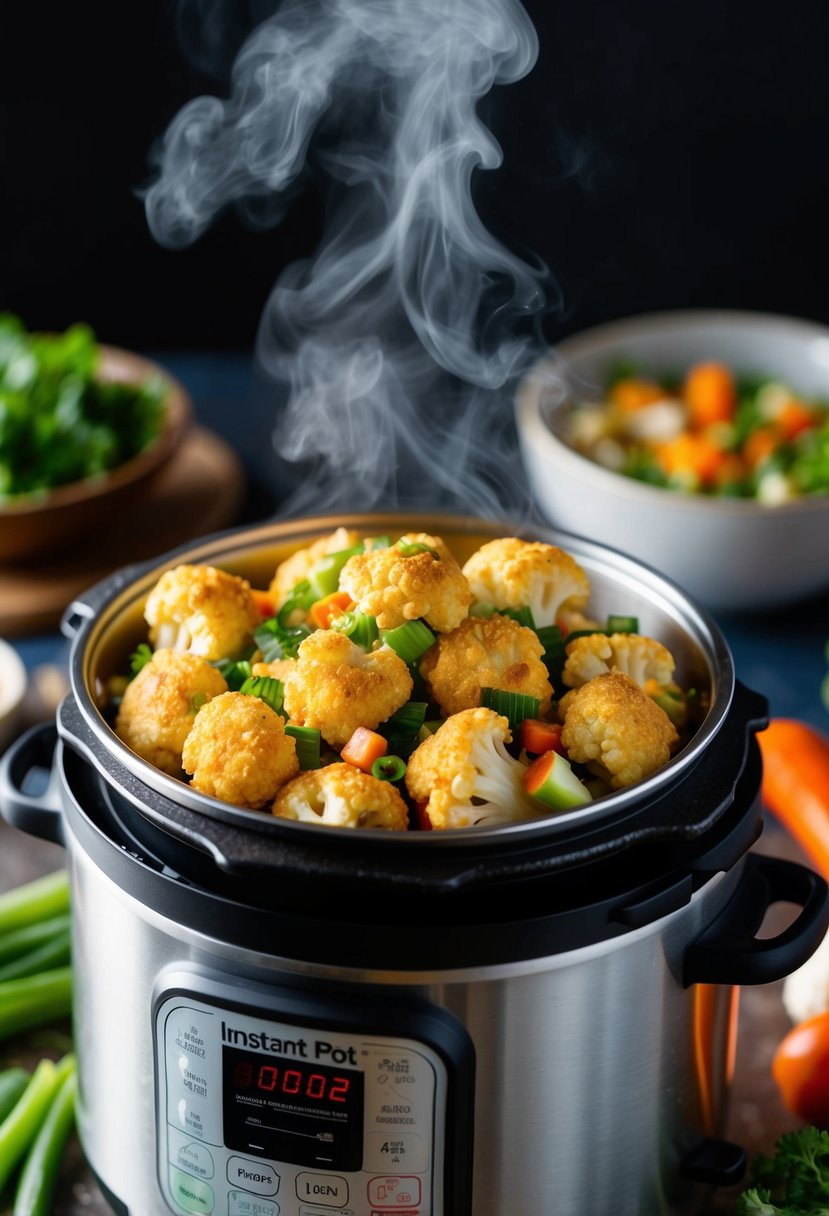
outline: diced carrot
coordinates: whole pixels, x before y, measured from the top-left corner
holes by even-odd
[[[358,727],[342,749],[340,754],[342,760],[364,771],[369,773],[375,761],[386,754],[388,747],[388,742],[384,737],[366,727]]]
[[[742,452],[744,461],[749,468],[753,470],[757,468],[775,452],[782,440],[782,435],[776,425],[769,425],[758,427],[749,434],[743,446]]]
[[[683,398],[688,408],[692,425],[705,426],[715,422],[727,421],[733,418],[737,401],[736,388],[732,372],[726,365],[714,362],[697,364],[690,368],[686,376],[683,388]]]
[[[551,750],[544,753],[532,762],[523,774],[523,782],[526,789],[530,794],[534,794],[544,783],[547,779],[554,762],[555,751]]]
[[[746,477],[747,469],[745,463],[741,457],[735,452],[724,453],[722,461],[715,474],[714,480],[716,485],[720,487],[731,485],[741,482]]]
[[[784,404],[776,419],[778,425],[785,440],[790,441],[802,432],[814,426],[816,421],[814,412],[803,403],[793,398]]]
[[[260,589],[252,588],[251,593],[258,610],[263,620],[268,619],[274,616],[276,609],[275,604],[270,592]]]
[[[669,477],[688,477],[703,485],[710,485],[715,481],[727,454],[705,435],[686,433],[681,434],[659,446],[656,451],[656,459]]]
[[[564,750],[561,744],[561,736],[562,728],[561,724],[544,721],[540,719],[527,718],[522,721],[520,731],[520,740],[522,748],[530,754],[537,755],[554,749],[564,755]]]
[[[632,412],[665,398],[667,394],[663,388],[655,382],[643,378],[633,377],[627,377],[617,381],[609,391],[609,398],[613,405],[625,412]]]
[[[336,591],[313,603],[309,610],[309,615],[312,621],[317,627],[325,629],[330,627],[331,621],[334,617],[341,615],[348,609],[352,602],[350,595],[343,591]]]

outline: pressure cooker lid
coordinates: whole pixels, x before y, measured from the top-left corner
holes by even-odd
[[[144,566],[120,571],[77,600],[65,615],[64,629],[75,636],[70,664],[72,693],[59,719],[59,730],[68,743],[81,751],[116,788],[130,791],[134,804],[175,831],[201,836],[202,846],[226,859],[233,841],[235,855],[259,855],[275,844],[282,850],[312,848],[350,858],[368,852],[387,859],[387,866],[402,869],[449,852],[477,858],[485,851],[493,855],[541,849],[551,856],[572,857],[626,844],[633,833],[695,836],[704,831],[727,803],[744,754],[746,723],[760,721],[765,711],[758,699],[749,707],[744,699],[734,712],[735,677],[730,651],[715,622],[668,580],[631,559],[588,540],[544,527],[530,528],[513,520],[488,521],[465,517],[385,514],[289,521],[230,532],[178,550]],[[393,833],[365,830],[356,833],[279,819],[261,812],[244,810],[204,795],[150,765],[121,743],[105,719],[102,692],[110,676],[126,670],[129,654],[146,635],[142,606],[163,571],[181,562],[208,563],[248,577],[254,585],[267,585],[277,564],[287,555],[340,525],[368,534],[420,531],[441,535],[462,561],[480,545],[497,536],[515,535],[556,544],[574,555],[592,582],[589,610],[596,617],[619,612],[639,616],[641,632],[662,640],[677,660],[677,681],[704,694],[709,710],[686,746],[662,769],[634,787],[598,799],[584,807],[527,822],[454,831]],[[742,742],[736,747],[713,747],[729,720]]]

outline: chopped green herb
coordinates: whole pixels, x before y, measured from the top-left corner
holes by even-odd
[[[292,626],[280,623],[280,615],[263,622],[254,632],[254,641],[262,653],[263,662],[268,663],[284,658],[295,658],[300,644],[312,632],[309,627],[301,624]]]
[[[148,643],[142,642],[137,647],[130,657],[129,663],[131,672],[133,677],[139,673],[146,664],[150,662],[153,656],[153,651]]]

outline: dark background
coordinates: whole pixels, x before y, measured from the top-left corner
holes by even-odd
[[[817,2],[737,4],[730,0],[672,4],[669,0],[529,0],[527,7],[541,38],[541,57],[528,79],[488,96],[481,112],[504,148],[504,167],[476,181],[478,207],[488,227],[524,255],[542,257],[553,275],[545,329],[551,339],[601,320],[649,309],[715,305],[773,310],[829,321],[829,6]],[[233,213],[224,215],[194,247],[176,253],[157,246],[147,228],[139,193],[151,176],[150,151],[179,107],[195,94],[225,92],[220,73],[205,70],[205,46],[198,46],[199,11],[214,8],[214,0],[191,0],[183,30],[173,0],[56,5],[32,2],[5,6],[0,25],[4,62],[0,80],[0,307],[17,311],[31,328],[61,328],[77,319],[89,320],[102,340],[139,349],[249,350],[268,293],[284,264],[313,251],[320,234],[320,202],[311,182],[299,193],[278,230],[250,232]],[[213,58],[223,67],[264,4],[236,0]]]

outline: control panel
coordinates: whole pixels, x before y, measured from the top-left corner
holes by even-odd
[[[179,989],[161,994],[154,1018],[158,1125],[158,1166],[161,1191],[172,1212],[184,1216],[393,1216],[446,1216],[444,1177],[448,1105],[454,1071],[451,1058],[433,1043],[383,1026],[382,1034],[342,1019],[342,1005],[312,1000],[306,1012],[293,991],[281,1001],[274,991],[255,1007],[238,1001],[217,1001],[215,995]]]

